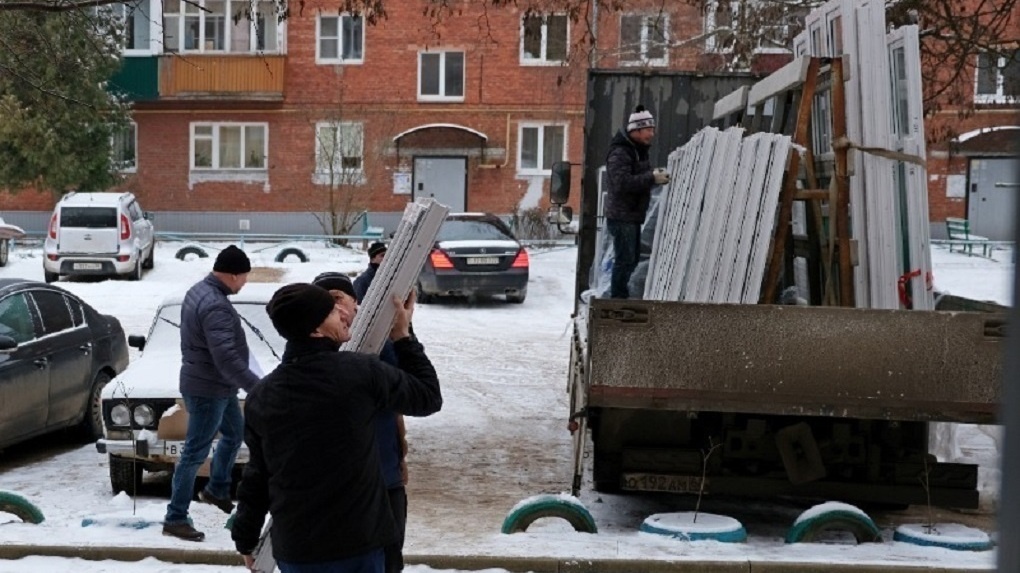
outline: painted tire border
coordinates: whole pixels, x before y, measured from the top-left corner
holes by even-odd
[[[591,514],[582,504],[553,495],[539,495],[524,501],[509,512],[502,525],[501,532],[505,534],[509,534],[526,531],[531,524],[538,519],[546,517],[555,517],[563,519],[572,525],[575,531],[586,533],[597,533],[597,527]]]

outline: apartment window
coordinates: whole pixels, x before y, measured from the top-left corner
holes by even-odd
[[[316,183],[334,185],[355,183],[359,184],[364,182],[363,162],[364,138],[364,128],[362,123],[329,121],[316,123],[316,164],[315,179]]]
[[[263,123],[191,123],[191,170],[265,170],[266,166],[268,125]]]
[[[1011,103],[1020,101],[1020,51],[1007,55],[1000,55],[988,53],[980,53],[977,57],[975,103]]]
[[[317,22],[317,45],[316,62],[321,63],[335,64],[340,63],[362,63],[364,58],[364,22],[362,17],[349,15],[330,16],[320,15]]]
[[[464,52],[452,51],[419,53],[419,80],[418,99],[424,101],[463,101],[465,80],[464,67]]]
[[[792,40],[802,29],[804,18],[808,12],[808,7],[779,2],[768,2],[737,0],[707,2],[705,6],[705,43],[707,52],[731,53],[738,42],[743,42],[750,48],[752,53],[789,53]],[[841,32],[831,35],[841,44]],[[815,53],[821,53],[822,47],[814,46]],[[819,40],[815,37],[813,43]]]
[[[519,129],[518,164],[518,172],[527,175],[550,175],[552,163],[565,160],[566,142],[566,126],[562,124],[525,124],[520,125]]]
[[[164,0],[164,50],[170,52],[218,52],[239,53],[280,52],[283,32],[272,0]]]
[[[116,130],[113,134],[111,143],[112,155],[112,160],[114,168],[123,172],[135,172],[137,165],[137,126],[133,121],[126,126]]]
[[[522,18],[521,60],[522,64],[559,64],[565,62],[567,54],[568,22],[567,15],[532,15]]]
[[[668,62],[669,17],[664,12],[651,15],[631,14],[625,14],[621,16],[620,47],[621,51],[620,62],[625,65],[665,66]]]

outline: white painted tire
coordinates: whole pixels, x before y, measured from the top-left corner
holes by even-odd
[[[921,546],[936,547],[954,550],[969,551],[987,551],[993,548],[994,544],[988,534],[980,530],[962,525],[950,523],[941,523],[933,525],[930,531],[923,524],[907,524],[899,526],[895,531],[893,540]]]
[[[640,527],[640,531],[651,534],[666,536],[689,541],[698,541],[707,540],[732,543],[746,542],[747,534],[741,522],[731,517],[705,513],[698,513],[695,520],[694,512],[670,513],[654,514],[645,519]]]

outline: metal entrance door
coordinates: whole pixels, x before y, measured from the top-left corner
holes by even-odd
[[[432,198],[449,208],[450,212],[465,212],[466,205],[467,158],[463,157],[448,158],[426,157],[420,157],[414,159],[413,188],[413,198]]]
[[[972,233],[994,240],[1012,241],[1014,237],[1013,215],[1015,210],[1016,197],[1020,189],[1020,182],[1017,175],[1020,171],[1020,158],[983,158],[970,160],[969,174],[968,216]]]

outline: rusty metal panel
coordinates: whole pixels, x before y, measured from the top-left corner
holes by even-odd
[[[160,57],[159,91],[160,97],[205,97],[218,98],[234,96],[255,99],[283,99],[285,56],[255,55],[186,55],[174,54]]]
[[[590,308],[589,323],[590,354],[589,406],[848,417],[853,418],[990,423],[995,421],[1002,377],[1001,346],[1005,331],[1003,314],[863,309],[824,307],[687,303],[596,299]]]

